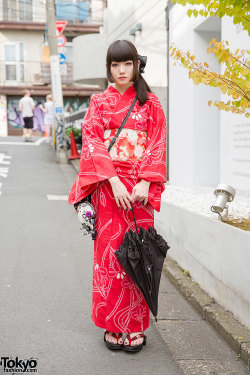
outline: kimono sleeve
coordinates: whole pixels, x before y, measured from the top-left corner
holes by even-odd
[[[92,95],[89,107],[82,124],[82,146],[79,170],[78,174],[70,192],[68,199],[69,204],[75,204],[94,191],[97,187],[100,181],[104,180],[117,175],[113,162],[107,149],[103,141],[103,134],[104,126],[98,106],[94,97]]]
[[[147,133],[147,146],[140,167],[138,178],[146,180],[151,182],[149,189],[148,202],[158,211],[160,211],[161,195],[165,189],[166,175],[166,141],[167,135],[165,114],[158,98],[154,95],[152,95],[152,103],[149,118]]]

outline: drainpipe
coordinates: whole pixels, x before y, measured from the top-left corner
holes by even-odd
[[[169,107],[169,96],[170,92],[169,87],[169,48],[170,47],[169,42],[169,13],[170,9],[176,4],[173,4],[171,0],[167,0],[167,5],[165,9],[166,15],[166,22],[167,42],[167,114],[166,118],[167,136],[167,181],[169,181],[169,112],[170,114]]]

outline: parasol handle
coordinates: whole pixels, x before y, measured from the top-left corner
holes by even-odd
[[[133,207],[131,202],[131,207],[132,211],[135,224],[136,230],[139,237],[139,234],[136,222],[135,217],[135,216],[134,212]]]

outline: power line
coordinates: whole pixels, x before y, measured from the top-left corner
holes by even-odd
[[[142,7],[142,4],[141,4],[134,10],[133,11],[125,20],[123,20],[121,24],[120,24],[107,35],[109,36],[113,33],[119,28],[120,28],[121,25],[125,22],[126,22],[126,20],[130,18],[134,13],[135,12],[141,7]]]
[[[137,18],[141,18],[157,5],[160,3],[154,3],[152,7],[147,10],[141,15]],[[132,22],[134,23],[132,23],[128,26],[117,36],[115,37],[118,38],[126,31],[132,26],[134,25],[135,21]],[[144,4],[142,4],[141,7],[143,6],[144,8]],[[159,12],[162,13],[162,12],[163,11]]]

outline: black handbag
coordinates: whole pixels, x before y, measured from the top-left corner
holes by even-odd
[[[95,240],[96,236],[96,232],[94,228],[94,209],[92,205],[91,204],[91,194],[90,194],[85,197],[79,202],[75,203],[74,206],[76,210],[80,204],[85,203],[86,208],[84,211],[84,212],[83,216],[85,216],[85,212],[90,212],[93,214],[88,218],[86,219],[86,223],[82,224],[82,228],[80,229],[84,229],[83,235],[86,234],[91,234],[93,240]],[[109,145],[108,150],[109,151],[110,151],[116,140],[123,128],[136,103],[137,99],[138,101],[137,94],[135,98],[131,105],[129,110],[120,127],[112,140]]]

